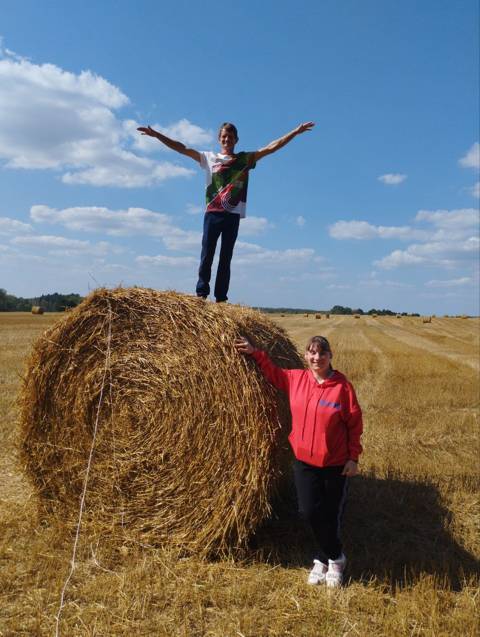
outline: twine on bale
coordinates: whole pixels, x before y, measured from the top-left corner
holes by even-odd
[[[111,309],[109,306],[108,323],[108,328],[104,371],[97,409],[91,445],[86,468],[82,493],[81,495],[78,519],[73,547],[70,570],[62,588],[58,612],[56,618],[55,637],[59,636],[59,623],[64,604],[64,598],[66,590],[74,571],[75,567],[76,554],[79,540],[81,523],[82,519],[88,482],[97,433],[100,413],[100,408],[102,403],[107,371],[110,364],[111,326],[112,318]]]
[[[94,291],[79,307],[66,314],[36,343],[28,363],[21,396],[21,451],[27,474],[33,484],[41,511],[57,511],[65,528],[75,528],[76,520],[72,502],[83,490],[81,479],[89,452],[98,414],[94,461],[91,465],[82,525],[95,535],[157,545],[168,544],[203,555],[242,547],[269,514],[271,496],[281,474],[289,425],[289,410],[285,397],[266,382],[253,361],[238,354],[232,344],[242,334],[267,351],[278,365],[288,368],[302,367],[302,359],[282,329],[261,313],[238,306],[208,303],[197,298],[172,292],[160,292],[139,288]],[[105,316],[110,312],[110,360],[105,377],[105,342],[108,332]]]

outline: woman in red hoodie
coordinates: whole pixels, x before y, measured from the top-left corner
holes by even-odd
[[[255,349],[246,338],[237,339],[234,344],[238,352],[252,356],[267,379],[274,385],[288,394],[292,420],[292,429],[289,440],[295,456],[294,475],[300,514],[312,528],[318,547],[313,567],[308,577],[308,584],[326,583],[330,587],[341,586],[346,560],[340,539],[340,524],[347,491],[347,478],[355,476],[358,472],[358,458],[361,452],[362,414],[353,387],[343,374],[333,369],[331,365],[332,353],[328,340],[321,336],[313,336],[306,345],[305,356],[308,369],[282,369],[273,364],[266,352]]]

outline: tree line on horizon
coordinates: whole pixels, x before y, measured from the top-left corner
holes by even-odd
[[[67,294],[61,294],[57,293],[49,294],[44,294],[37,297],[29,298],[17,297],[8,293],[5,289],[0,288],[0,312],[12,311],[14,312],[31,311],[32,306],[39,306],[43,308],[45,312],[61,312],[68,308],[72,308],[76,306],[85,298],[75,293]]]
[[[0,288],[0,312],[11,311],[19,312],[26,311],[31,311],[32,306],[39,306],[43,308],[45,312],[60,312],[77,306],[85,298],[75,293],[65,294],[56,293],[50,294],[44,294],[37,297],[29,298],[17,297],[8,293],[5,289]],[[257,307],[258,310],[268,313],[276,313],[280,312],[291,313],[319,313],[337,315],[352,315],[356,314],[361,315],[383,315],[394,316],[400,313],[387,309],[377,309],[373,308],[365,312],[360,308],[351,308],[347,306],[335,305],[329,310],[321,310],[309,308],[295,308],[281,307],[277,308],[263,307]],[[401,316],[419,316],[419,313],[411,313],[401,312]]]

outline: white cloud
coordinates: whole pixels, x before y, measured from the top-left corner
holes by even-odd
[[[473,197],[474,196],[476,198],[480,198],[480,181],[478,181],[471,187],[470,191]]]
[[[155,212],[142,208],[130,208],[126,210],[113,210],[103,207],[73,207],[60,210],[41,205],[36,205],[31,207],[30,216],[34,222],[39,223],[61,224],[69,230],[78,231],[103,233],[112,236],[123,236],[144,235],[161,239],[167,248],[172,250],[197,249],[201,242],[201,233],[194,231],[186,231],[174,225],[172,218],[166,214]]]
[[[438,288],[449,287],[457,287],[467,285],[473,282],[471,277],[461,277],[461,278],[446,280],[431,280],[425,283],[425,286],[430,287]]]
[[[426,259],[417,255],[412,254],[407,251],[395,250],[389,255],[379,260],[374,261],[374,265],[384,269],[392,269],[400,266],[409,265],[418,265],[424,263]]]
[[[268,229],[274,227],[266,218],[262,217],[257,217],[252,216],[244,218],[240,221],[239,234],[240,237],[247,236],[256,236],[262,233]]]
[[[112,246],[107,242],[100,242],[93,244],[88,241],[84,241],[52,235],[37,235],[33,236],[22,236],[11,239],[12,244],[23,246],[30,246],[34,248],[43,248],[47,250],[49,254],[53,254],[58,256],[63,255],[67,256],[73,254],[105,255],[111,252],[120,252],[120,248]]]
[[[187,214],[192,215],[196,215],[201,213],[204,211],[204,207],[191,203],[187,203],[186,208],[186,210]]]
[[[295,221],[296,225],[302,228],[304,227],[306,223],[306,219],[301,215],[300,215],[298,216],[297,216]]]
[[[480,146],[479,142],[475,142],[472,146],[467,152],[466,155],[459,160],[460,164],[465,167],[479,169],[480,167]]]
[[[270,250],[257,245],[237,242],[237,250],[233,258],[236,265],[246,266],[255,265],[281,265],[300,266],[308,263],[315,262],[316,255],[314,250],[309,248],[278,250]]]
[[[387,185],[398,185],[407,179],[407,175],[403,174],[397,174],[385,174],[378,177],[377,179],[383,183]]]
[[[198,265],[198,260],[193,257],[175,257],[162,255],[150,256],[143,255],[136,257],[135,261],[141,266],[149,267],[154,266],[158,267],[179,268],[183,268],[187,267],[190,268]]]
[[[415,217],[415,221],[426,221],[430,223],[436,228],[450,231],[457,229],[475,229],[479,223],[479,211],[472,208],[456,209],[450,211],[442,209],[432,211],[424,210],[420,210]]]
[[[407,240],[424,238],[427,234],[423,231],[406,226],[376,226],[364,221],[339,221],[329,226],[329,233],[331,237],[339,240],[352,239],[362,240],[379,238],[382,239],[400,239]]]
[[[24,223],[17,220],[6,217],[0,217],[0,235],[7,235],[21,233],[27,233],[32,231],[32,225]]]
[[[372,239],[414,240],[418,242],[408,246],[405,250],[395,250],[388,255],[374,262],[379,268],[388,269],[410,265],[436,265],[442,267],[454,267],[467,259],[475,258],[479,248],[478,230],[479,222],[479,211],[472,208],[449,210],[420,210],[415,217],[415,222],[427,224],[427,228],[416,228],[409,226],[376,226],[365,221],[339,221],[329,227],[330,236],[338,240],[351,239],[363,240]]]
[[[183,118],[170,126],[165,127],[158,123],[151,124],[152,128],[175,140],[183,143],[188,147],[193,147],[199,150],[211,146],[214,139],[212,131],[204,129],[194,124],[187,119]],[[136,150],[148,153],[163,151],[170,151],[170,149],[158,140],[147,135],[142,134],[136,129],[140,126],[147,126],[129,118],[123,122],[124,133],[131,138],[132,147]]]
[[[62,182],[69,184],[86,184],[94,186],[139,187],[154,185],[170,178],[189,176],[194,171],[167,161],[159,162],[137,155],[128,148],[129,126],[116,117],[114,111],[128,104],[128,97],[117,87],[88,70],[75,75],[52,64],[39,65],[10,55],[0,60],[0,157],[10,169],[53,169],[64,171]],[[182,119],[176,126],[180,132],[192,138],[201,139],[203,129]]]

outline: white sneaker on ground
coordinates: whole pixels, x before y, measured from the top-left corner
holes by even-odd
[[[346,563],[346,558],[343,553],[340,557],[335,560],[329,560],[328,569],[326,575],[325,575],[327,587],[337,588],[341,586],[343,581],[343,573]]]
[[[326,580],[326,575],[328,570],[328,566],[320,561],[321,560],[314,559],[314,565],[308,576],[307,584],[313,585],[324,584]]]

